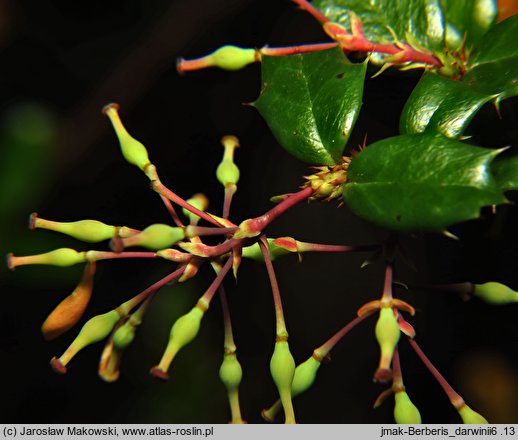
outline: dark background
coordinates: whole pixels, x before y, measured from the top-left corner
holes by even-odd
[[[222,205],[222,193],[214,172],[223,152],[218,140],[227,133],[239,136],[242,146],[235,155],[243,174],[231,213],[235,223],[271,208],[270,196],[295,190],[309,169],[281,149],[256,111],[241,104],[255,100],[260,90],[260,66],[256,65],[239,72],[201,71],[179,77],[174,66],[177,56],[198,57],[230,42],[246,48],[326,41],[317,23],[286,0],[112,1],[82,2],[1,0],[0,5],[0,252],[21,255],[45,252],[57,247],[96,248],[47,231],[29,232],[26,228],[27,215],[35,210],[44,218],[67,221],[89,218],[141,228],[151,223],[170,221],[158,197],[149,189],[146,177],[122,159],[114,133],[100,110],[107,102],[120,102],[122,119],[130,131],[145,144],[165,183],[186,198],[200,190],[209,196],[213,213]],[[119,382],[106,385],[96,374],[102,344],[86,348],[70,364],[67,376],[57,376],[48,365],[50,357],[61,354],[76,334],[74,330],[49,343],[44,342],[39,327],[51,310],[78,283],[81,267],[64,268],[27,266],[12,272],[0,268],[0,422],[48,423],[225,423],[229,418],[225,392],[216,375],[222,358],[222,329],[219,301],[215,300],[196,340],[173,361],[169,383],[158,383],[147,372],[160,359],[173,321],[192,307],[213,278],[208,267],[186,285],[165,288],[151,306],[132,346],[126,351]],[[493,422],[518,422],[518,328],[516,321],[518,306],[491,307],[475,299],[465,302],[455,295],[415,290],[398,293],[418,308],[413,322],[422,348],[469,404]],[[276,263],[293,353],[298,363],[348,321],[362,304],[380,296],[384,269],[379,262],[360,270],[365,255],[352,255],[306,255],[301,265],[290,255]],[[403,247],[415,267],[397,265],[398,278],[413,283],[499,280],[518,290],[517,216],[515,206],[506,206],[493,218],[486,211],[482,220],[452,228],[461,240],[456,242],[436,234],[402,237]],[[306,423],[390,423],[393,401],[374,411],[371,405],[384,387],[371,382],[378,354],[371,317],[334,349],[332,363],[322,366],[313,389],[295,399],[298,421]],[[273,306],[264,267],[245,261],[240,269],[238,285],[229,278],[227,285],[239,355],[244,371],[241,393],[243,417],[250,422],[261,422],[259,412],[276,398],[268,367],[274,341]],[[326,243],[371,244],[388,235],[352,215],[345,207],[315,203],[296,207],[268,229],[271,236],[289,235],[302,240]],[[367,133],[369,142],[397,134],[399,114],[420,73],[367,79],[362,112],[349,144],[355,148]],[[94,295],[82,321],[115,307],[167,273],[172,267],[164,262],[111,261],[99,264]],[[459,422],[457,415],[432,377],[402,340],[402,367],[407,390],[427,423]],[[480,112],[469,131],[475,144],[498,147],[512,144],[518,138],[516,100],[503,102],[500,120],[490,104]]]

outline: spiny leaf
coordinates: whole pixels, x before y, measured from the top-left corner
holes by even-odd
[[[393,36],[389,29],[393,30],[399,41],[406,41],[409,33],[424,48],[431,50],[442,49],[444,41],[444,29],[442,8],[439,0],[408,0],[404,1],[396,0],[314,0],[313,5],[332,21],[339,23],[350,30],[349,13],[354,12],[362,21],[364,33],[369,40],[379,43],[384,42],[394,42]],[[370,60],[376,63],[383,63],[385,55],[373,54]]]
[[[478,43],[485,33],[494,25],[498,12],[498,8],[495,0],[440,0],[443,10],[446,27],[446,40],[450,48],[458,49],[461,45],[465,35],[468,47]]]
[[[484,37],[480,44],[474,48],[469,60],[469,69],[463,79],[464,83],[485,94],[498,95],[499,100],[518,95],[518,45],[516,41],[518,33],[518,15],[515,15],[494,26]]]
[[[414,135],[406,135],[385,139],[369,146],[352,159],[348,171],[348,181],[344,189],[344,200],[357,215],[374,223],[390,229],[402,231],[427,230],[444,230],[452,224],[479,217],[481,208],[489,205],[503,203],[505,199],[490,171],[490,163],[501,150],[492,150],[473,146],[453,141],[438,134],[426,133]]]
[[[351,64],[339,48],[318,52],[279,57],[263,57],[262,64],[263,88],[260,96],[254,105],[265,119],[277,140],[290,153],[300,159],[315,165],[333,165],[339,162],[361,107],[366,64]]]
[[[518,155],[514,154],[515,155],[501,154],[491,164],[491,170],[499,187],[502,191],[513,190],[518,190]]]
[[[490,95],[479,92],[462,82],[426,72],[416,86],[404,107],[400,122],[400,130],[402,134],[422,133],[426,130],[435,130],[452,139],[459,139],[475,114],[484,104],[491,99]]]

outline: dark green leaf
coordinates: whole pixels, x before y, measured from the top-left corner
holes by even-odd
[[[364,149],[351,161],[348,172],[348,181],[344,189],[344,200],[357,215],[376,224],[395,230],[403,231],[424,230],[443,230],[455,223],[479,217],[481,207],[501,203],[505,200],[490,171],[489,166],[492,160],[501,151],[477,147],[453,141],[437,134],[427,134],[406,135],[385,139],[375,143]]]
[[[262,64],[263,88],[260,96],[254,104],[265,119],[280,144],[290,153],[300,159],[316,165],[332,165],[339,162],[362,104],[363,86],[367,64],[351,64],[339,48],[318,52],[279,57],[263,57]]]
[[[514,155],[510,156],[506,154],[501,154],[491,163],[491,170],[499,187],[500,187],[502,191],[513,190],[518,190],[518,155]]]
[[[402,113],[400,123],[400,131],[404,134],[422,133],[426,130],[435,130],[452,139],[460,138],[472,118],[482,105],[491,99],[491,96],[477,91],[462,82],[454,80],[431,73],[425,73],[407,101]]]
[[[442,9],[439,0],[373,0],[369,1],[363,0],[315,0],[312,4],[332,21],[339,23],[350,30],[349,12],[354,12],[362,21],[365,34],[368,39],[379,43],[384,42],[391,43],[395,40],[388,27],[393,30],[397,38],[402,41],[408,41],[407,34],[411,34],[422,47],[429,49],[442,49],[444,40],[444,30]],[[373,54],[371,61],[378,63],[383,61],[384,55]]]
[[[447,43],[451,49],[459,49],[465,34],[467,46],[470,47],[478,42],[485,33],[493,26],[497,16],[498,10],[497,5],[495,0],[441,0],[444,14],[444,21],[446,24],[446,31],[445,35]]]
[[[493,95],[498,95],[498,99],[503,99],[518,94],[518,46],[517,42],[518,32],[518,14],[494,26],[484,37],[480,44],[474,48],[469,60],[469,69],[463,79],[466,84],[483,93]]]

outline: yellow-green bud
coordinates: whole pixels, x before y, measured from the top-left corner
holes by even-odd
[[[204,212],[208,208],[209,202],[206,196],[201,193],[197,193],[186,202],[193,206],[199,210]],[[199,216],[196,215],[184,208],[182,208],[183,214],[189,219],[191,224],[196,224],[199,220]]]
[[[274,352],[270,361],[270,371],[275,384],[278,390],[279,394],[284,410],[286,419],[285,423],[295,423],[294,413],[291,398],[291,389],[295,371],[295,362],[289,348],[288,342],[285,340],[278,340],[275,345]]]
[[[73,344],[81,345],[81,348],[100,341],[107,337],[110,333],[115,325],[120,320],[120,316],[116,309],[103,314],[95,316],[85,323]]]
[[[184,230],[179,227],[174,227],[164,224],[155,224],[146,228],[138,234],[133,235],[122,240],[124,247],[137,246],[142,246],[154,250],[158,250],[168,248],[185,238]]]
[[[518,292],[511,289],[503,284],[496,282],[488,282],[483,284],[475,284],[474,287],[473,294],[488,303],[494,305],[503,305],[511,303],[518,302]]]
[[[421,424],[421,417],[419,411],[415,405],[413,404],[408,395],[405,391],[397,391],[394,396],[395,400],[394,416],[396,423],[401,424]]]
[[[130,319],[115,331],[113,338],[114,347],[119,350],[123,350],[131,344],[134,339],[136,331],[136,327],[134,323]]]
[[[461,417],[464,424],[485,424],[489,423],[483,416],[476,412],[471,409],[468,405],[464,404],[458,411],[458,412]]]
[[[253,244],[242,248],[242,256],[246,258],[251,259],[258,262],[264,262],[263,254],[258,243]],[[291,253],[290,251],[283,247],[278,246],[274,243],[274,239],[269,238],[268,240],[270,257],[272,261],[281,256]]]
[[[136,166],[143,171],[145,170],[146,166],[150,164],[148,153],[144,145],[129,134],[122,123],[118,113],[119,105],[114,103],[106,105],[103,109],[103,113],[107,115],[111,122],[118,138],[122,153],[127,162]]]
[[[392,375],[391,370],[391,365],[393,354],[399,340],[400,334],[400,329],[392,307],[382,307],[379,316],[375,330],[376,337],[381,350],[379,365],[373,380],[384,383],[389,381]]]
[[[36,264],[51,265],[64,267],[84,262],[86,262],[86,252],[78,252],[69,248],[61,248],[50,252],[42,254],[27,256],[15,256],[11,254],[8,255],[7,262],[9,269],[13,269],[18,266]]]
[[[225,354],[223,361],[219,370],[219,375],[220,379],[228,390],[233,390],[238,388],[242,378],[242,369],[240,364],[235,353],[231,353],[229,354]]]
[[[221,140],[225,150],[223,158],[216,171],[216,175],[219,182],[225,187],[237,184],[240,177],[240,170],[234,162],[233,157],[235,148],[239,147],[239,142],[237,138],[233,136],[226,136]]]
[[[96,316],[87,321],[84,325],[76,338],[59,359],[53,358],[51,361],[52,368],[57,372],[62,374],[66,373],[66,366],[75,355],[81,350],[87,346],[105,339],[110,333],[121,317],[117,310],[112,310],[112,311]]]
[[[171,329],[169,341],[165,351],[160,361],[159,365],[151,370],[152,374],[162,379],[167,379],[167,372],[174,358],[181,349],[192,341],[197,335],[199,331],[202,319],[206,309],[202,309],[198,304],[186,314],[177,319]]]
[[[38,218],[36,213],[32,213],[30,219],[30,229],[38,228],[50,230],[65,234],[82,241],[89,242],[98,242],[112,238],[117,234],[117,227],[108,225],[96,220],[84,220],[72,222],[57,222]]]
[[[212,66],[231,71],[239,70],[256,61],[256,49],[250,49],[242,48],[230,45],[225,45],[206,57],[209,59]]]
[[[316,377],[317,372],[321,364],[321,363],[312,356],[304,362],[300,364],[296,367],[292,384],[292,397],[293,397],[304,392],[311,387]]]

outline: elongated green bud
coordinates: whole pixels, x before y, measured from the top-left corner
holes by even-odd
[[[239,390],[238,390],[242,377],[242,369],[234,351],[230,353],[225,353],[224,358],[219,371],[219,375],[220,379],[227,389],[228,398],[232,417],[230,423],[235,424],[240,424],[247,423],[242,419],[239,401]]]
[[[61,248],[50,252],[31,256],[15,256],[12,254],[7,255],[7,260],[8,268],[12,270],[17,266],[37,264],[44,265],[51,265],[63,267],[74,265],[80,263],[86,262],[86,252],[79,252],[69,248]]]
[[[181,240],[185,238],[184,230],[179,227],[174,227],[164,224],[155,224],[146,228],[141,232],[121,240],[124,247],[141,246],[154,250],[166,249],[172,246]]]
[[[150,163],[147,150],[144,145],[129,134],[123,125],[118,113],[119,105],[115,103],[110,103],[103,108],[103,113],[108,116],[112,124],[118,138],[120,145],[121,151],[126,161],[138,167],[143,171]]]
[[[37,217],[37,213],[32,213],[30,217],[29,225],[31,229],[37,228],[50,230],[65,234],[82,241],[89,242],[98,242],[112,238],[117,235],[117,227],[108,225],[96,220],[84,220],[72,222],[57,222],[43,219]]]
[[[391,380],[392,374],[391,366],[392,358],[400,336],[400,329],[392,307],[382,307],[380,311],[379,317],[376,325],[375,332],[378,343],[380,347],[380,360],[378,368],[375,373],[373,381],[385,383]]]
[[[488,303],[494,305],[503,305],[518,302],[518,292],[511,289],[503,284],[496,282],[489,282],[482,284],[475,284],[474,287],[473,294]]]
[[[247,49],[229,45],[227,45],[218,49],[209,55],[193,60],[185,60],[180,58],[177,64],[177,68],[180,73],[183,73],[187,71],[196,70],[212,67],[218,67],[222,69],[232,71],[239,70],[258,60],[258,55],[256,49]]]
[[[239,146],[239,142],[237,138],[233,136],[226,136],[221,140],[224,147],[224,156],[216,171],[216,175],[218,180],[225,188],[231,185],[236,185],[240,177],[240,170],[234,162],[234,150]]]
[[[199,303],[187,313],[176,320],[171,329],[170,336],[168,344],[159,364],[151,369],[151,374],[160,379],[164,380],[168,380],[168,371],[173,360],[179,351],[196,337],[200,328],[201,322],[207,307]]]
[[[75,355],[81,350],[87,346],[100,341],[106,338],[120,319],[120,313],[116,310],[112,310],[112,311],[96,316],[87,321],[84,325],[76,338],[59,359],[54,357],[51,361],[51,365],[55,371],[62,374],[66,373],[66,366]]]
[[[122,350],[129,346],[133,342],[135,335],[136,331],[136,327],[141,324],[140,320],[136,321],[131,318],[116,330],[113,336],[113,340],[114,346],[117,350]]]
[[[198,193],[186,201],[193,206],[199,210],[204,212],[208,208],[209,202],[208,198],[202,193]],[[200,218],[196,215],[184,208],[182,208],[183,214],[189,219],[190,223],[194,225],[197,224]]]
[[[278,390],[281,402],[284,409],[285,417],[285,424],[291,424],[296,423],[291,397],[292,384],[295,373],[295,362],[289,348],[287,340],[278,340],[275,345],[274,352],[270,361],[270,371],[275,384]]]
[[[471,409],[468,405],[464,404],[458,411],[459,415],[460,415],[464,424],[487,424],[489,423],[483,416],[476,412]]]
[[[322,363],[313,356],[311,357],[296,367],[292,384],[292,388],[291,392],[292,398],[308,390],[314,382],[318,370],[321,364]],[[269,408],[262,411],[262,415],[268,422],[273,422],[276,415],[281,407],[281,403],[279,399]]]
[[[318,370],[321,364],[322,363],[312,356],[304,362],[300,364],[296,367],[292,385],[292,398],[304,392],[309,389],[314,382]]]
[[[233,390],[238,388],[241,382],[242,376],[242,369],[235,352],[233,353],[225,353],[223,361],[219,370],[219,375],[220,379],[227,389],[228,391]]]
[[[421,424],[421,418],[420,413],[416,406],[413,404],[408,395],[405,391],[397,391],[394,397],[395,399],[394,416],[396,423],[401,424]]]
[[[253,244],[242,248],[242,256],[245,258],[251,259],[258,262],[264,262],[263,254],[258,243]],[[272,261],[281,256],[291,253],[287,248],[278,246],[274,243],[274,239],[269,238],[268,240],[270,257],[271,257]]]

